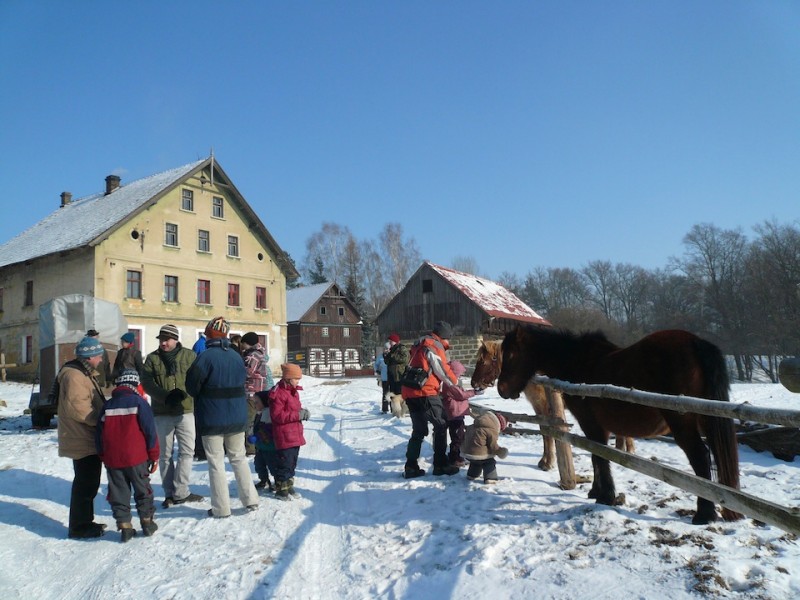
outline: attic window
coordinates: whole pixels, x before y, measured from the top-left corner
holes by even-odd
[[[422,284],[422,292],[425,293],[431,293],[433,292],[433,288],[432,279],[423,279]]]
[[[320,306],[319,309],[319,314],[322,315],[326,315],[327,313],[327,308],[324,306]]]
[[[224,218],[223,202],[223,198],[214,196],[212,199],[212,216],[216,218]]]
[[[138,240],[140,236],[139,230],[133,229],[130,234],[131,238],[134,240]]]
[[[257,254],[257,258],[259,262],[262,262],[264,258],[264,254],[260,252]]]

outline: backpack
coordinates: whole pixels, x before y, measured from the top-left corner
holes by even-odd
[[[430,368],[426,369],[420,366],[411,366],[417,357],[423,351],[422,343],[418,342],[411,347],[409,362],[400,379],[400,384],[407,387],[418,390],[422,388],[430,376]]]

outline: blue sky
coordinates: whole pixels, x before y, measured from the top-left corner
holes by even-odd
[[[80,197],[103,190],[105,175],[117,173],[124,183],[214,154],[281,246],[301,264],[307,238],[327,221],[349,226],[358,239],[376,239],[385,222],[401,222],[426,259],[446,266],[459,256],[474,257],[482,274],[496,279],[504,270],[521,276],[535,267],[581,267],[595,259],[658,268],[683,251],[682,238],[695,223],[709,223],[750,232],[766,220],[798,224],[800,179],[800,3],[792,1],[480,2],[152,2],[80,2],[1,0],[0,7],[0,167],[4,191],[1,244],[58,208],[61,191]]]

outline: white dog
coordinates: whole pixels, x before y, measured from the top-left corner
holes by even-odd
[[[408,409],[407,405],[405,401],[400,394],[392,394],[390,399],[391,407],[391,412],[394,416],[399,418],[404,416],[408,414]]]

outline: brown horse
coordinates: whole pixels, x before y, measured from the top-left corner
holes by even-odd
[[[565,331],[520,326],[507,334],[502,344],[502,366],[497,385],[500,395],[505,398],[517,398],[535,373],[576,383],[604,383],[664,394],[684,395],[722,401],[729,401],[729,379],[723,355],[715,345],[688,332],[675,330],[655,332],[629,347],[620,348],[610,342],[600,332],[578,335]],[[582,397],[564,394],[565,405],[575,417],[587,438],[607,445],[610,432],[621,435],[648,438],[672,432],[676,443],[685,453],[696,475],[711,480],[712,466],[708,450],[710,446],[720,483],[735,489],[739,488],[738,448],[732,419],[658,409],[607,398]],[[589,496],[602,504],[613,505],[618,502],[608,460],[592,454],[594,480]],[[699,497],[693,523],[706,524],[718,519],[714,503]],[[727,521],[740,519],[742,515],[724,507],[721,516]],[[702,434],[707,437],[708,445],[703,441]]]
[[[483,340],[479,349],[471,382],[472,388],[483,389],[493,386],[500,373],[502,365],[502,357],[501,340]],[[522,392],[533,408],[536,415],[545,416],[550,416],[550,408],[546,395],[544,387],[529,381]],[[543,455],[538,464],[539,468],[546,471],[552,469],[555,464],[555,440],[548,436],[543,436]],[[634,442],[632,437],[616,436],[616,448],[634,453]]]

